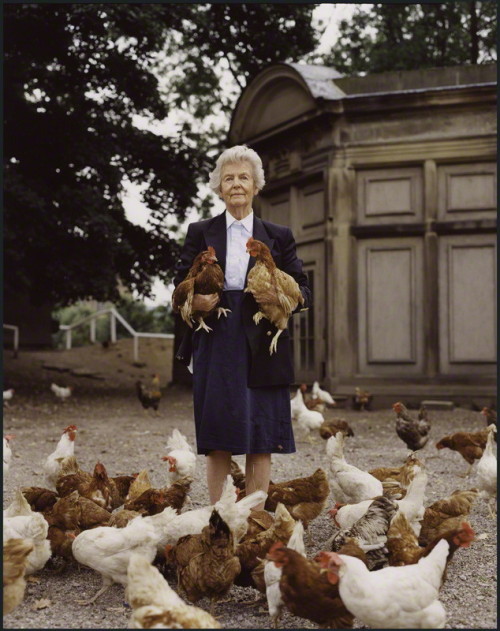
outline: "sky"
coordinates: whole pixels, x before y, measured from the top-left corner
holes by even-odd
[[[321,54],[330,50],[338,35],[338,24],[342,19],[350,17],[358,4],[322,4],[315,9],[313,19],[323,22],[326,28],[321,38],[317,52]],[[123,202],[127,219],[131,222],[138,225],[147,226],[150,211],[141,201],[140,196],[141,188],[131,183],[124,183],[125,192]],[[161,280],[156,280],[153,286],[154,298],[143,300],[147,306],[156,306],[170,302],[173,286],[166,286]],[[220,200],[214,196],[213,216],[224,210],[224,206]],[[168,132],[170,126],[175,126],[175,120],[167,119],[161,126],[162,131]],[[198,220],[198,214],[194,211],[187,216],[186,224]],[[139,128],[144,122],[142,122],[139,118],[136,123]]]

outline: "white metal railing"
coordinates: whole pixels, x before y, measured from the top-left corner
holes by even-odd
[[[104,315],[109,314],[110,318],[110,339],[112,343],[116,343],[117,339],[116,332],[116,321],[118,320],[134,338],[133,353],[135,363],[139,360],[139,338],[144,337],[173,339],[175,334],[165,333],[148,333],[135,331],[127,321],[117,312],[115,308],[111,307],[97,311],[70,325],[60,325],[59,329],[66,332],[66,350],[72,349],[72,330],[88,322],[90,329],[90,339],[92,343],[96,343],[96,319]]]
[[[3,328],[6,329],[13,330],[13,342],[14,358],[17,358],[19,345],[19,327],[15,325],[3,324]]]

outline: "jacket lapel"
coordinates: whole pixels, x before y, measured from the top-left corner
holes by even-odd
[[[254,212],[253,237],[255,239],[261,241],[267,245],[271,251],[274,244],[274,239],[270,238],[267,232],[261,219],[257,217]],[[248,274],[255,264],[256,259],[254,257],[250,256],[246,273],[245,282],[245,286],[246,286]]]
[[[227,234],[225,212],[224,212],[217,216],[216,216],[210,224],[205,233],[205,240],[207,247],[210,245],[214,247],[219,264],[225,273],[226,253],[226,246]]]

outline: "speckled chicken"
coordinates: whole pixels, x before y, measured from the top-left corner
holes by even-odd
[[[417,420],[412,417],[402,402],[393,403],[393,408],[396,413],[396,433],[405,443],[410,450],[415,451],[423,448],[429,440],[429,434],[431,427],[426,409],[423,405],[419,410]]]
[[[157,514],[163,511],[165,507],[170,506],[179,513],[184,504],[192,482],[192,477],[186,477],[178,480],[170,486],[159,489],[151,488],[146,490],[137,498],[124,504],[124,510],[136,511],[144,515],[152,515]]]
[[[384,497],[379,497],[372,502],[363,516],[352,525],[351,529],[341,530],[333,535],[331,550],[337,553],[348,538],[352,538],[366,554],[369,570],[378,569],[387,564],[387,533],[391,520],[398,510],[396,502]]]
[[[89,481],[87,474],[73,474],[57,479],[56,489],[62,498],[75,490],[83,496],[109,511],[113,510],[113,506],[118,506],[118,491],[113,481],[109,478],[105,466],[99,462],[95,465],[93,475]]]

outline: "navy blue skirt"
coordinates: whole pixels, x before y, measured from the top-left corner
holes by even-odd
[[[193,336],[193,391],[197,446],[198,454],[206,455],[213,450],[229,451],[234,455],[260,453],[291,453],[296,452],[291,421],[290,394],[288,386],[275,386],[256,388],[248,388],[247,384],[250,350],[243,327],[241,307],[245,293],[241,290],[223,291],[220,306],[232,309],[227,317],[212,316],[205,321],[213,330],[208,333],[202,330],[195,332]]]

